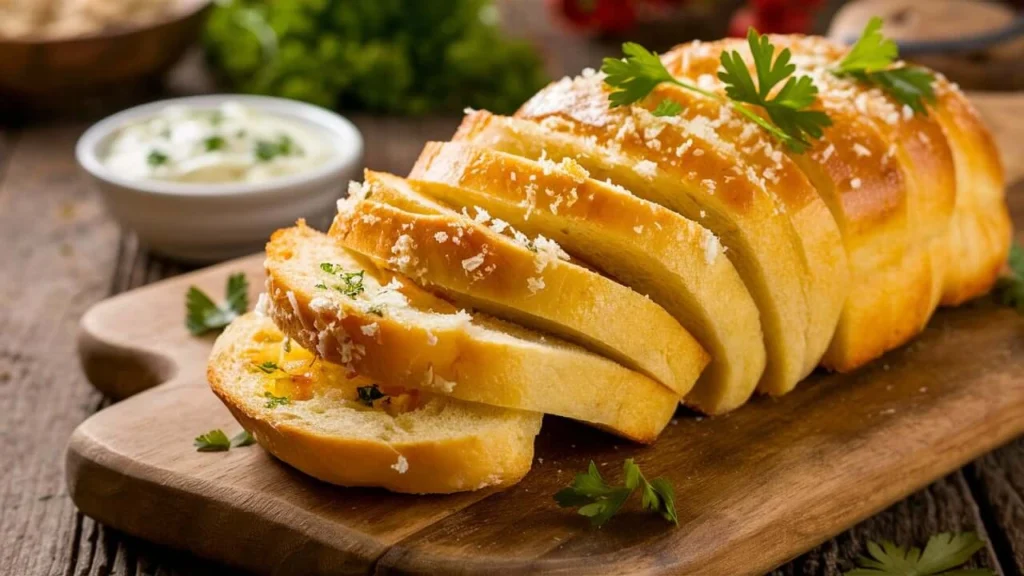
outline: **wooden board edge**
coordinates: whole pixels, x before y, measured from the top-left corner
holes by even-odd
[[[346,534],[352,545],[343,551],[296,529],[294,524],[266,518],[266,507],[277,503],[260,502],[254,493],[234,501],[215,486],[208,486],[206,490],[182,490],[162,476],[159,471],[120,455],[104,446],[89,429],[102,411],[77,427],[69,440],[65,453],[65,480],[69,496],[82,513],[102,523],[138,537],[256,573],[318,574],[322,573],[361,574],[372,572],[377,560],[386,550],[377,541],[357,533]],[[312,513],[289,505],[286,514],[300,514],[313,517]],[[132,507],[116,506],[116,502],[127,499],[133,502]],[[268,558],[275,559],[272,568],[262,561]],[[195,517],[194,510],[203,510],[200,518]],[[239,525],[246,526],[244,531],[235,530]],[[245,559],[241,564],[236,558]]]

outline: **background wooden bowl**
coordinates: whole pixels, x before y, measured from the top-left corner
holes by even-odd
[[[160,75],[177,62],[189,47],[198,39],[206,13],[211,4],[211,0],[180,0],[169,16],[152,24],[100,32],[92,35],[61,39],[0,39],[0,98],[26,103],[41,98],[45,100],[56,98],[72,100],[83,93],[107,87],[132,83]]]

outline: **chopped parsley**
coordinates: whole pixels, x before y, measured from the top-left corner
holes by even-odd
[[[283,396],[279,397],[268,391],[263,394],[263,397],[267,399],[267,401],[264,405],[265,408],[270,409],[276,408],[276,407],[290,404],[290,399]]]
[[[279,367],[275,362],[271,361],[267,361],[260,364],[254,364],[257,369],[267,374],[271,374],[281,369]]]
[[[226,326],[233,320],[246,311],[248,307],[248,281],[243,273],[238,273],[230,276],[227,282],[226,295],[226,304],[218,306],[209,296],[194,286],[190,287],[186,295],[186,326],[193,335],[201,335],[209,331],[220,329]]]
[[[357,392],[359,400],[365,405],[371,407],[373,406],[373,402],[387,396],[380,391],[378,384],[373,384],[368,386],[357,387]]]
[[[213,136],[207,137],[204,141],[204,146],[206,151],[215,151],[223,149],[226,143],[225,139],[217,134]]]
[[[265,140],[261,139],[257,141],[253,152],[257,159],[262,162],[268,162],[279,156],[288,156],[301,154],[301,150],[288,135],[282,135],[275,141]]]
[[[169,156],[165,153],[158,149],[154,149],[150,151],[147,157],[147,162],[149,166],[154,167],[162,166],[168,162]]]
[[[382,317],[384,316],[385,308],[384,304],[371,304],[367,309],[368,312],[377,316]]]
[[[616,514],[637,488],[641,489],[642,509],[656,512],[669,522],[678,525],[678,518],[675,508],[674,491],[670,483],[664,477],[648,482],[632,458],[624,461],[624,486],[610,486],[604,480],[593,461],[591,461],[587,472],[576,475],[572,484],[556,493],[554,498],[560,507],[578,507],[578,514],[590,518],[592,525],[601,526]]]
[[[321,270],[333,276],[340,278],[343,284],[335,285],[334,289],[352,298],[359,295],[365,291],[364,282],[365,271],[363,270],[352,272],[345,271],[341,266],[334,264],[325,262],[320,264]],[[328,287],[323,283],[319,283],[314,287],[325,289]]]

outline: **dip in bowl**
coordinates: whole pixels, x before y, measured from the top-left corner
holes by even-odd
[[[362,160],[363,142],[358,130],[345,118],[318,107],[285,99],[235,95],[215,95],[162,101],[125,110],[90,127],[79,140],[75,151],[79,163],[99,187],[112,214],[125,227],[133,231],[152,251],[186,261],[209,262],[258,251],[275,229],[293,224],[300,217],[316,222],[332,212],[348,181],[356,176]]]

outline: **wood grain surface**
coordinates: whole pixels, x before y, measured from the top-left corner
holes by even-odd
[[[817,375],[782,400],[760,399],[725,418],[704,419],[681,415],[653,448],[641,449],[572,423],[549,417],[540,437],[534,471],[521,484],[505,492],[411,499],[378,491],[337,489],[305,478],[258,451],[233,451],[228,455],[195,453],[189,440],[210,427],[238,428],[206,387],[202,368],[211,339],[191,338],[180,324],[180,305],[190,283],[216,292],[230,273],[242,270],[255,280],[261,278],[259,255],[161,283],[108,301],[91,310],[82,320],[83,365],[95,384],[113,396],[127,395],[162,381],[172,381],[105,410],[78,428],[69,446],[67,474],[72,497],[85,513],[133,534],[258,572],[291,574],[377,571],[411,573],[486,572],[499,567],[505,572],[591,572],[662,571],[711,574],[756,573],[767,570],[1024,431],[1024,319],[984,301],[940,313],[919,340],[851,376]],[[665,475],[677,486],[681,525],[673,531],[633,514],[598,532],[582,519],[554,506],[550,497],[592,458],[610,470],[633,456],[650,475]],[[1000,101],[979,100],[994,118],[1005,112]],[[970,492],[969,479],[954,477],[952,494]]]
[[[64,489],[64,446],[74,426],[110,402],[88,384],[75,358],[77,322],[84,311],[102,298],[184,272],[177,264],[153,257],[132,237],[121,234],[74,165],[72,145],[87,123],[31,124],[15,115],[0,124],[0,332],[0,392],[7,401],[0,433],[0,575],[227,575],[241,572],[181,551],[166,548],[115,530],[78,512]],[[836,575],[849,568],[868,540],[890,539],[903,544],[923,543],[929,535],[942,531],[976,530],[989,540],[988,550],[976,557],[976,564],[994,568],[1002,575],[1024,574],[1024,440],[1017,440],[975,461],[771,572],[775,575]],[[367,141],[367,163],[375,168],[401,172],[410,166],[424,139],[447,137],[457,120],[407,121],[359,117],[360,128],[375,135]],[[538,15],[537,1],[517,0],[510,22],[543,47],[555,76],[595,64],[607,47],[568,39]],[[1018,223],[1024,216],[1024,152],[1019,126],[1024,115],[1024,102],[1019,97],[975,96],[1001,144],[1012,183],[1009,196]],[[193,58],[171,75],[168,86],[155,93],[130,87],[122,100],[82,103],[80,118],[89,119],[142,99],[210,90]]]

